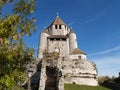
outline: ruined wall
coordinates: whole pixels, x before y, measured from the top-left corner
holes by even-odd
[[[74,83],[79,84],[90,85],[94,85],[94,86],[98,85],[97,80],[97,72],[96,65],[92,62],[85,60],[79,60],[75,59],[73,60],[69,60],[63,61],[63,65],[64,75],[64,83]]]
[[[44,57],[42,61],[41,73],[40,77],[39,90],[64,90],[64,77],[61,75],[60,77],[59,74],[60,71],[63,72],[61,66],[62,68],[61,60],[63,60],[59,58],[59,53],[55,52],[51,53],[44,53]]]

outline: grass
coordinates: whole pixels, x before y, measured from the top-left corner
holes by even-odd
[[[100,86],[92,86],[82,85],[70,84],[66,84],[64,85],[65,89],[66,90],[110,90],[110,89]]]
[[[65,89],[63,90],[110,90],[110,89],[100,86],[90,86],[84,85],[70,84],[66,84],[64,85]],[[16,86],[14,87],[9,88],[7,89],[3,89],[6,90],[25,90],[25,89],[21,87]],[[36,90],[35,88],[34,90]]]

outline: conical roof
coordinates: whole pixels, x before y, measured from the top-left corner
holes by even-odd
[[[52,22],[50,26],[55,25],[66,25],[58,15],[53,22]]]
[[[81,50],[77,48],[75,48],[72,52],[71,54],[82,54],[86,55],[86,53],[85,53]]]

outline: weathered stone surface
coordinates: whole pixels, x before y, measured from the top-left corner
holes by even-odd
[[[86,60],[81,60],[76,59],[72,60],[69,60],[69,64],[68,62],[67,64],[68,61],[64,61],[64,66],[63,64],[64,72],[64,82],[67,83],[74,83],[78,84],[93,85],[98,85],[97,80],[97,72],[96,67],[94,63]]]

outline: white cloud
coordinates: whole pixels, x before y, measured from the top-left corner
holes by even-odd
[[[101,75],[99,76],[103,75],[114,76],[118,76],[118,72],[120,72],[120,46],[115,46],[117,47],[114,47],[110,49],[99,52],[98,53],[90,54],[90,56],[94,57],[92,58],[91,58],[95,63],[97,67],[98,71],[98,75]]]
[[[109,7],[105,7],[103,10],[99,11],[95,14],[93,14],[95,15],[82,23],[80,24],[85,24],[93,22],[99,20],[104,16],[106,15],[106,11],[108,8]]]
[[[95,60],[94,58],[94,61],[96,64],[98,71],[99,75],[103,75],[114,76],[118,76],[118,72],[120,72],[120,55],[119,57],[113,56],[109,57],[111,56],[107,57],[105,57],[97,58],[97,56]]]
[[[117,47],[114,47],[110,49],[102,51],[95,53],[89,54],[93,56],[94,55],[100,55],[109,53],[115,51],[120,50],[120,46],[115,46]]]
[[[74,23],[75,22],[71,22],[66,25],[70,26],[74,24]]]

